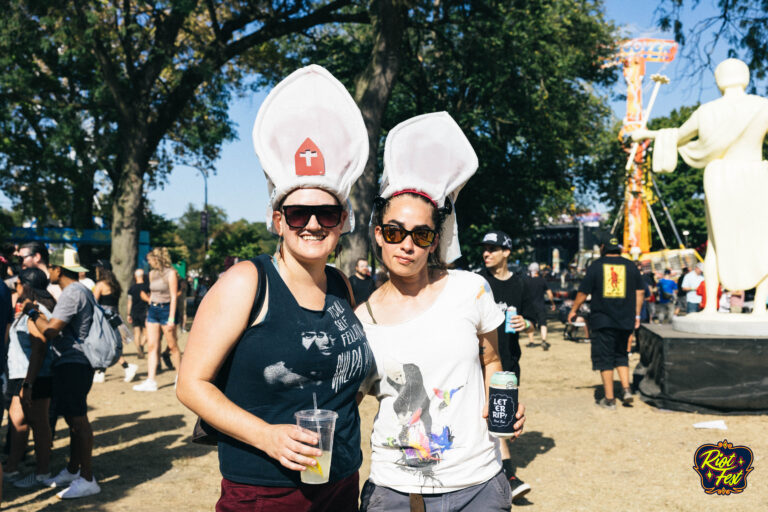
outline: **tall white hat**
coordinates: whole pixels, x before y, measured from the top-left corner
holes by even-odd
[[[415,192],[428,197],[439,209],[450,203],[450,214],[446,217],[440,236],[440,256],[444,262],[449,263],[461,257],[454,204],[461,189],[478,168],[478,158],[469,141],[452,117],[446,112],[435,112],[414,117],[399,124],[389,132],[385,143],[384,168],[379,196],[386,199],[403,192]]]
[[[276,228],[272,225],[272,213],[289,192],[299,188],[321,188],[335,195],[349,215],[342,229],[343,234],[354,229],[354,214],[348,199],[351,187],[363,172],[368,158],[369,146],[368,135],[360,110],[346,88],[322,66],[310,65],[294,72],[273,88],[259,109],[253,130],[254,147],[267,179],[269,198],[266,226],[274,233]]]

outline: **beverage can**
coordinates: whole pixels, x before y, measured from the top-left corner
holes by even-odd
[[[501,438],[512,437],[514,433],[514,425],[517,421],[515,416],[518,408],[518,382],[515,373],[502,371],[494,373],[491,379],[489,390],[488,423],[489,427],[489,433],[494,436]]]
[[[505,312],[505,333],[515,333],[516,331],[513,326],[512,321],[513,317],[517,315],[517,310],[515,306],[508,306]]]

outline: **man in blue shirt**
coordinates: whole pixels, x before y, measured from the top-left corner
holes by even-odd
[[[657,284],[658,294],[657,305],[656,309],[657,317],[660,323],[670,323],[674,314],[678,288],[676,282],[671,279],[671,273],[669,269],[664,270],[663,278],[659,280]]]

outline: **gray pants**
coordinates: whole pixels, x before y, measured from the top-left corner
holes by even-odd
[[[673,317],[674,315],[675,305],[676,304],[672,301],[665,303],[657,303],[656,307],[657,317],[660,323],[671,323]]]
[[[499,472],[496,476],[483,483],[456,491],[438,494],[422,494],[426,512],[509,512],[512,504],[510,487],[507,479],[503,472]],[[410,497],[408,493],[401,493],[386,487],[376,485],[369,480],[363,486],[361,497],[360,512],[410,512]]]

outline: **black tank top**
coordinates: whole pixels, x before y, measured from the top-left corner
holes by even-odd
[[[338,481],[356,472],[362,461],[360,446],[360,422],[355,395],[373,363],[373,358],[361,325],[348,302],[346,285],[336,271],[326,268],[327,292],[323,311],[315,311],[301,308],[280,276],[269,256],[258,256],[261,270],[265,272],[268,294],[267,313],[262,322],[246,329],[221,370],[218,381],[225,395],[236,404],[271,424],[295,424],[294,412],[313,408],[313,392],[317,397],[317,408],[335,410],[338,414],[334,438],[330,482]],[[262,486],[295,487],[299,485],[300,473],[286,468],[260,450],[222,434],[218,445],[220,469],[224,477],[235,482]]]
[[[100,305],[112,308],[118,308],[119,297],[117,294],[111,293],[109,294],[102,294],[99,298],[98,303]]]

